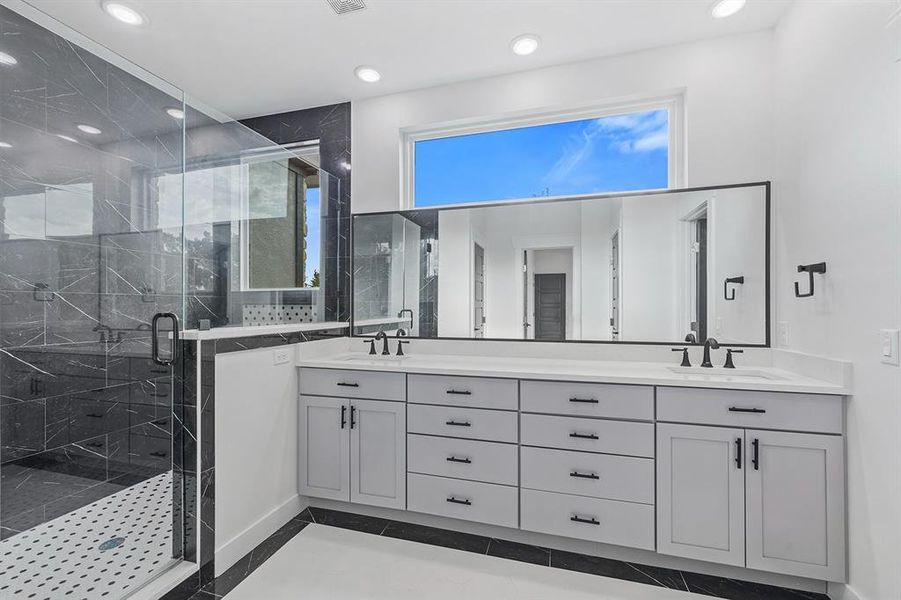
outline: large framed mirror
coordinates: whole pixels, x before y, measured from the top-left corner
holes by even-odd
[[[769,264],[770,184],[766,182],[711,187],[548,200],[521,201],[354,215],[353,223],[353,330],[355,335],[371,335],[379,331],[424,338],[647,343],[703,343],[709,336],[729,345],[766,346],[770,345]]]

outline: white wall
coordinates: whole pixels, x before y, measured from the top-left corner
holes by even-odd
[[[901,24],[887,25],[899,2],[859,2],[848,0],[830,2],[797,1],[775,30],[776,131],[774,192],[777,228],[777,318],[790,324],[790,348],[850,360],[854,362],[854,394],[848,405],[847,426],[850,587],[861,600],[891,600],[901,597],[901,407],[901,369],[880,363],[879,328],[898,328],[901,321],[901,181],[899,63],[901,56]],[[827,261],[827,275],[818,278],[816,297],[795,300],[792,289],[796,264]]]
[[[302,507],[297,488],[298,458],[297,369],[295,365],[295,345],[220,354],[215,358],[216,512],[216,571],[219,575],[300,511]],[[279,350],[287,350],[291,358],[286,364],[274,365],[274,353]]]
[[[353,211],[396,210],[400,202],[400,128],[530,110],[590,106],[615,98],[685,89],[686,107],[688,185],[694,186],[768,179],[772,174],[772,119],[771,32],[762,32],[647,51],[413,91],[358,101],[353,104],[352,133],[354,146]]]
[[[438,337],[457,337],[472,338],[473,329],[472,288],[473,287],[472,230],[469,210],[455,210],[439,212],[438,273],[438,308],[440,317],[438,321]]]

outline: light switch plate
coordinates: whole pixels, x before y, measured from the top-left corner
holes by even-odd
[[[274,364],[277,365],[284,364],[290,362],[291,356],[291,348],[287,347],[277,348],[274,351]]]
[[[880,352],[881,362],[885,364],[896,365],[901,364],[899,353],[899,329],[882,329],[880,332]]]

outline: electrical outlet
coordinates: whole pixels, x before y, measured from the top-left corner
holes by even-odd
[[[789,331],[789,323],[785,321],[779,321],[777,325],[778,345],[780,347],[788,347],[790,342]]]
[[[899,329],[884,329],[880,331],[880,339],[881,361],[883,364],[897,365],[901,364],[899,360]]]
[[[274,364],[277,365],[284,364],[290,362],[291,358],[291,349],[287,347],[277,348],[274,351]]]

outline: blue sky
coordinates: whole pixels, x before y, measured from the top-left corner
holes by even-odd
[[[320,247],[321,231],[320,208],[320,188],[308,188],[306,192],[306,216],[308,228],[306,242],[306,260],[305,271],[306,283],[308,286],[313,276],[313,272],[320,269]]]
[[[416,206],[424,206],[520,198],[544,195],[564,195],[667,187],[667,165],[668,118],[665,110],[645,112],[416,142],[415,184]]]

